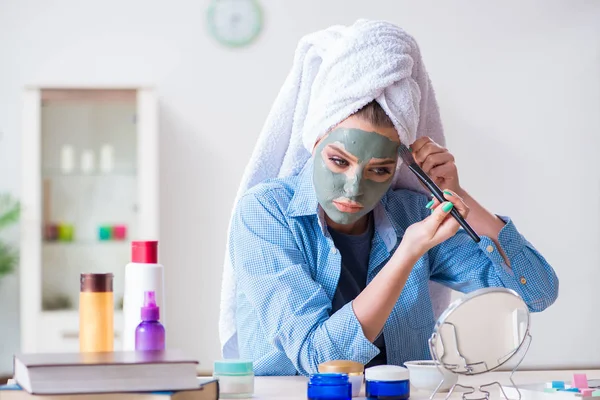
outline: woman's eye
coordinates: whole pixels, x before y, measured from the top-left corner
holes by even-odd
[[[385,167],[380,167],[382,168],[373,168],[372,171],[377,175],[383,176],[384,175],[388,175],[391,173],[390,169]]]
[[[349,165],[347,161],[338,157],[330,157],[329,160],[336,164],[336,165],[341,167]]]

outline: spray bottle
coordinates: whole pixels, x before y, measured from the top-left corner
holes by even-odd
[[[144,305],[141,309],[141,318],[142,322],[137,326],[135,334],[135,350],[138,351],[161,350],[165,349],[165,328],[160,324],[159,319],[160,311],[156,304],[155,295],[155,291],[146,291],[145,294]]]
[[[153,291],[155,295],[155,303],[161,311],[159,322],[166,328],[164,289],[164,267],[157,262],[157,241],[133,241],[131,249],[131,262],[125,266],[123,310],[123,351],[135,351],[136,343],[135,337],[137,327],[142,321],[140,310],[144,307],[145,292]]]

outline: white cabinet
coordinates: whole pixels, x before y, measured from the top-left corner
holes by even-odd
[[[124,266],[130,261],[130,240],[159,240],[159,148],[157,99],[155,91],[149,88],[91,88],[29,87],[24,90],[22,117],[22,157],[20,289],[21,352],[58,352],[78,350],[78,306],[80,273],[109,272],[114,274],[115,321],[115,350],[120,349]]]

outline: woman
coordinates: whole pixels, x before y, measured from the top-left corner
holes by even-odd
[[[314,373],[321,362],[345,358],[367,364],[400,364],[406,361],[430,358],[426,343],[435,322],[428,285],[431,280],[466,293],[480,287],[499,286],[513,289],[521,295],[532,311],[542,311],[556,300],[559,283],[550,265],[517,230],[511,219],[490,214],[461,187],[453,155],[426,134],[436,126],[436,107],[415,45],[404,32],[388,23],[361,21],[349,28],[334,28],[335,34],[312,44],[320,50],[319,72],[312,82],[303,126],[295,132],[298,116],[293,114],[290,144],[298,134],[309,155],[298,172],[260,182],[239,196],[230,225],[229,253],[236,284],[236,339],[239,356],[253,360],[256,375],[286,375]],[[416,161],[445,192],[446,201],[441,204],[414,190],[397,188],[392,184],[399,173],[398,146],[401,140],[410,146]],[[352,81],[373,70],[373,62],[395,66],[361,84],[359,111],[346,92],[358,93]],[[482,238],[481,243],[475,243],[447,213],[455,206]],[[316,86],[322,71],[331,85],[329,89]],[[331,99],[325,115],[322,108],[316,106],[325,96]],[[376,51],[357,60],[345,55]],[[334,84],[337,79],[351,79],[343,85]],[[346,64],[345,73],[334,70]],[[332,128],[322,129],[337,118]],[[305,69],[308,62],[296,59]],[[396,78],[399,66],[405,71]]]

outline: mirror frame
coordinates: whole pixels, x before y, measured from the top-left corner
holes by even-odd
[[[531,326],[531,312],[524,300],[517,292],[511,289],[499,287],[486,287],[468,293],[452,302],[444,312],[443,312],[435,323],[433,333],[428,341],[432,360],[441,368],[459,375],[471,376],[478,375],[493,371],[503,366],[517,354],[521,351],[523,347],[527,344],[527,348],[531,340],[530,330]],[[442,363],[434,349],[438,340],[442,340],[439,332],[445,321],[450,315],[462,305],[473,299],[491,293],[502,293],[509,294],[516,297],[522,302],[527,312],[527,325],[523,335],[523,339],[511,355],[502,362],[486,371],[476,372],[459,372],[446,368],[444,363]],[[515,368],[516,369],[524,357],[524,355]]]

